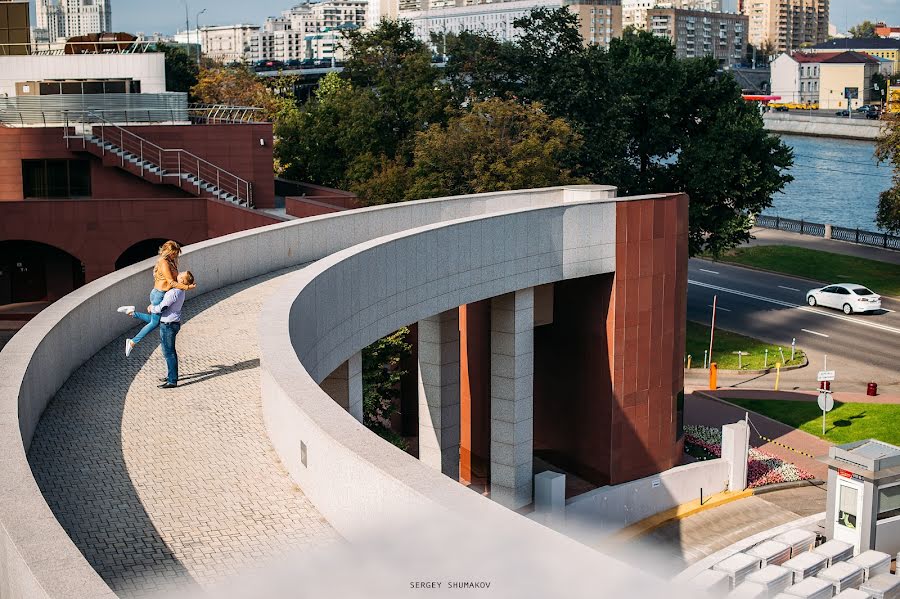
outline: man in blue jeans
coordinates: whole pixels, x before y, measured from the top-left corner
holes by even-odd
[[[176,338],[181,326],[181,313],[185,297],[185,291],[174,288],[166,292],[164,298],[159,304],[148,306],[148,313],[160,315],[160,335],[162,351],[167,365],[167,376],[159,388],[168,389],[177,387],[178,379],[178,359],[176,349]],[[190,271],[186,271],[179,274],[177,280],[184,285],[193,285],[194,277]]]

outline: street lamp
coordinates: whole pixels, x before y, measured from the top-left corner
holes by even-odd
[[[205,7],[204,9],[197,13],[195,21],[197,32],[198,49],[197,60],[198,70],[200,67],[201,58],[202,50],[202,41],[200,28],[199,23],[199,17],[207,11]]]

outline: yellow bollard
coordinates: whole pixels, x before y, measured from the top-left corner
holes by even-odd
[[[689,354],[687,358],[687,369],[690,370],[691,366],[692,356]]]
[[[709,386],[710,390],[717,390],[717,363],[714,362],[710,364],[709,381]]]
[[[780,378],[780,369],[782,365],[781,362],[777,362],[775,366],[776,368],[776,376],[774,388],[775,391],[779,391],[778,390]]]

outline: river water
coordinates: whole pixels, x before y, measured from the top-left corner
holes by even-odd
[[[874,222],[879,194],[891,186],[891,167],[885,164],[879,166],[874,159],[874,142],[787,135],[781,135],[782,140],[795,151],[794,166],[791,171],[795,181],[788,184],[783,193],[774,196],[772,206],[763,214],[874,231],[879,231]]]

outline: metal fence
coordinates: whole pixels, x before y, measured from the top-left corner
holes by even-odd
[[[112,122],[129,124],[167,122],[189,122],[187,94],[176,92],[164,92],[166,93],[82,94],[39,96],[22,96],[7,98],[0,98],[0,123],[9,126],[58,126],[65,122],[67,113],[89,111],[100,115]]]
[[[849,228],[810,222],[767,215],[758,215],[754,223],[760,227],[792,232],[837,240],[846,241],[871,246],[900,250],[900,237],[886,233],[874,232],[855,228]]]

